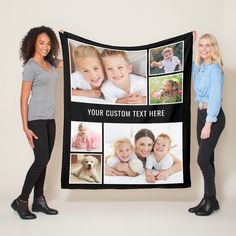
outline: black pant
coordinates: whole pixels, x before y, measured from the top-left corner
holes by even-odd
[[[197,161],[200,168],[202,172],[204,180],[204,196],[207,197],[216,197],[215,177],[214,154],[214,150],[221,133],[223,130],[225,126],[225,116],[223,110],[221,109],[217,118],[217,122],[212,123],[210,137],[206,139],[202,139],[200,138],[202,129],[204,127],[206,120],[207,112],[206,108],[202,110],[198,110],[197,123],[197,137],[199,146],[198,157]]]
[[[42,196],[43,194],[44,181],[45,179],[47,165],[50,159],[50,156],[54,145],[55,135],[55,119],[51,120],[36,120],[28,122],[28,126],[35,134],[39,138],[33,140],[35,146],[33,150],[35,159],[28,172],[26,176],[21,195],[20,194],[21,199],[26,200],[30,197],[29,196],[34,186],[34,197]]]

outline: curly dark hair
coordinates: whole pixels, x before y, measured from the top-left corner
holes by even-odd
[[[34,56],[35,50],[35,46],[36,40],[39,34],[43,33],[47,34],[51,42],[51,49],[50,51],[45,58],[51,65],[55,66],[58,54],[59,48],[59,43],[55,33],[54,32],[51,28],[44,26],[39,26],[41,27],[36,27],[29,30],[29,31],[23,39],[22,38],[20,49],[20,57],[23,61],[23,65],[25,65],[30,58]]]

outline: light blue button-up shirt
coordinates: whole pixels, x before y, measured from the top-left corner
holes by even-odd
[[[207,116],[206,121],[211,122],[216,122],[221,107],[222,101],[222,96],[223,80],[224,78],[222,68],[217,64],[206,64],[202,63],[198,68],[194,62],[193,62],[192,66],[192,70],[194,82],[195,97],[195,101],[199,102],[200,107],[202,107],[204,103],[208,103],[207,112]]]

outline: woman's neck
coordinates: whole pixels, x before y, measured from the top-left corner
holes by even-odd
[[[202,61],[204,62],[202,63],[207,64],[211,64],[211,59],[206,59]]]
[[[46,63],[45,58],[41,56],[36,55],[35,54],[32,58],[37,62],[40,64],[45,65]]]
[[[141,156],[137,154],[136,155],[138,158],[139,159],[142,161],[146,159],[146,157]]]

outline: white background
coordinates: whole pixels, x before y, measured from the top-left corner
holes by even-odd
[[[2,0],[0,11],[1,40],[0,45],[0,66],[1,70],[0,103],[0,156],[1,160],[0,169],[1,176],[0,181],[0,209],[8,209],[1,216],[0,223],[7,217],[10,223],[17,219],[9,216],[13,215],[8,207],[12,200],[20,193],[25,175],[32,161],[33,155],[22,129],[19,105],[22,66],[19,60],[19,49],[20,41],[29,29],[36,26],[44,25],[52,27],[55,31],[64,30],[101,43],[122,46],[131,46],[148,44],[195,30],[201,35],[206,32],[214,34],[219,42],[225,66],[225,76],[223,96],[223,106],[227,120],[226,127],[216,148],[216,175],[218,197],[223,206],[236,197],[235,180],[236,176],[235,139],[236,124],[235,95],[236,81],[235,44],[236,30],[235,26],[236,18],[235,14],[236,4],[235,0],[197,0],[162,1],[158,0],[126,0],[122,1],[106,0],[69,0],[65,1],[47,0],[34,1],[30,0],[10,0],[6,1]],[[194,202],[202,197],[203,184],[199,169],[196,163],[197,146],[195,129],[196,125],[196,112],[195,105],[192,101],[191,167],[192,187],[185,189],[164,190],[166,189],[124,191],[120,190],[100,190],[96,191],[76,190],[60,190],[60,176],[62,156],[63,122],[63,81],[62,76],[57,89],[57,132],[56,141],[46,180],[45,190],[49,201],[61,201],[60,210],[68,203],[73,201],[77,203],[87,201],[124,201],[133,202],[134,212],[137,206],[134,201],[148,202],[155,201],[169,201],[171,205],[165,204],[167,213],[177,209],[180,201]],[[224,218],[224,213],[220,213],[223,215],[220,222],[231,222],[232,217]],[[124,213],[119,211],[119,207],[115,206],[113,211],[117,211],[118,220]],[[140,208],[141,215],[145,214],[146,207]],[[82,205],[80,211],[91,209]],[[212,226],[213,230],[220,226],[216,223]],[[187,215],[188,204],[183,211]],[[10,235],[6,229],[2,235]],[[165,220],[161,225],[168,224],[168,219]],[[195,228],[189,233],[198,232]],[[225,224],[225,231],[229,225]],[[97,232],[101,232],[98,225]],[[210,229],[203,232],[212,232]],[[101,203],[102,207],[107,203]]]

